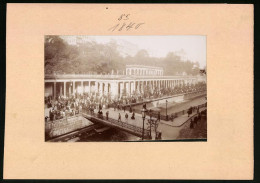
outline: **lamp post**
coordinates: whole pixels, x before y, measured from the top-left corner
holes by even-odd
[[[142,111],[143,125],[142,136],[142,140],[144,140],[144,122],[146,115],[146,109],[144,108],[142,108],[141,113]]]
[[[166,99],[166,121],[168,121],[167,109],[167,105],[168,101]]]
[[[151,133],[152,121],[152,110],[150,108],[150,124],[149,122],[150,126],[150,139],[152,139]]]

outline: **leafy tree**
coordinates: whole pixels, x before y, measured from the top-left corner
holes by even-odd
[[[58,36],[45,36],[44,55],[45,74],[56,73],[74,73],[78,74],[82,73],[97,74],[110,74],[113,69],[116,74],[118,70],[122,74],[125,69],[125,64],[133,64],[155,66],[164,67],[164,75],[173,75],[185,73],[189,75],[195,75],[199,73],[199,62],[192,62],[188,60],[185,61],[181,59],[181,57],[177,55],[173,52],[169,52],[164,58],[151,57],[147,50],[143,49],[138,51],[134,56],[129,56],[123,57],[119,50],[123,49],[113,40],[105,44],[101,44],[94,41],[85,42],[81,40],[75,45],[70,45],[66,43],[63,39]]]

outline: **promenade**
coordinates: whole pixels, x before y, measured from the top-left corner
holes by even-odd
[[[177,139],[179,132],[182,128],[182,127],[186,122],[190,122],[189,119],[190,119],[195,115],[197,114],[197,110],[194,110],[192,114],[188,115],[189,114],[185,113],[172,120],[167,120],[169,121],[163,120],[162,119],[158,122],[158,126],[157,131],[162,133],[162,140],[172,140]],[[143,119],[141,114],[135,113],[135,119],[131,119],[132,113],[126,110],[127,111],[121,110],[115,110],[112,108],[111,108],[103,110],[104,121],[106,119],[105,114],[108,110],[109,114],[109,118],[110,118],[117,120],[120,112],[121,116],[121,121],[128,124],[142,128],[143,126]],[[144,121],[144,128],[149,131],[149,127],[148,120],[152,120],[157,121],[157,118],[146,115],[146,117]],[[152,140],[156,139],[155,138],[155,131],[153,126],[152,128]],[[206,107],[203,107],[199,109],[199,113],[200,112],[206,109]],[[128,114],[128,118],[125,118],[125,114]],[[93,112],[98,113],[98,109]]]

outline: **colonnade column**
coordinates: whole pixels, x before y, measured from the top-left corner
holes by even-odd
[[[104,90],[103,90],[105,95],[109,94],[108,93],[108,83],[103,83],[105,84],[101,84],[104,86]]]
[[[72,94],[75,94],[75,81],[73,81],[72,84],[72,89],[73,87]]]
[[[54,95],[53,94],[54,98],[55,100],[56,98],[56,82],[54,82],[54,91],[53,89]]]
[[[111,82],[110,85],[110,92],[112,97],[114,97],[119,94],[118,91],[118,83],[116,82]]]
[[[139,81],[139,92],[142,93],[142,81]]]
[[[122,94],[124,86],[123,82],[119,82],[119,91],[120,97]]]
[[[64,88],[63,86],[64,90],[63,88],[64,92],[64,97],[66,97],[66,82],[64,82]]]
[[[59,95],[60,97],[63,93],[62,90],[63,86],[62,88],[62,83],[60,83],[59,86],[60,87],[59,91]]]
[[[130,88],[131,95],[135,89],[135,81],[132,81],[130,85],[131,90]]]
[[[143,93],[144,85],[144,81],[140,81],[140,89],[141,91],[139,92]]]
[[[82,80],[81,82],[81,92],[83,95],[84,91],[84,85]]]
[[[136,92],[140,93],[140,82],[138,81],[136,81]]]
[[[98,82],[96,81],[94,82],[95,86],[94,84],[95,88],[95,92],[99,92],[98,89]]]
[[[89,93],[91,93],[91,81],[88,82],[89,86]]]

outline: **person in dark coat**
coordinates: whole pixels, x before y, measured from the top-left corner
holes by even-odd
[[[171,116],[171,120],[173,123],[174,118],[174,114],[172,112]]]
[[[143,108],[146,109],[146,103],[144,103]]]
[[[129,112],[132,113],[132,108],[130,104],[130,107]]]
[[[198,125],[197,124],[198,119],[197,115],[194,119],[194,124]]]
[[[133,111],[131,119],[133,119],[134,121],[135,117],[135,113]]]
[[[108,120],[109,112],[108,110],[106,113],[106,120]]]
[[[193,120],[191,118],[190,127],[192,130],[194,127]]]
[[[54,112],[52,110],[50,113],[50,120],[53,121],[54,119]]]
[[[98,113],[98,117],[102,119],[103,119],[103,112],[100,110]]]
[[[192,113],[192,107],[190,107],[187,113],[188,113],[188,118]]]
[[[128,122],[128,114],[127,113],[125,114],[126,122]]]
[[[113,107],[114,105],[114,111],[116,111],[116,103],[114,103]]]
[[[199,111],[198,117],[198,121],[201,121],[201,113]]]
[[[120,121],[121,123],[121,114],[119,113],[118,119],[118,123]]]
[[[160,111],[158,114],[157,120],[160,122]]]

